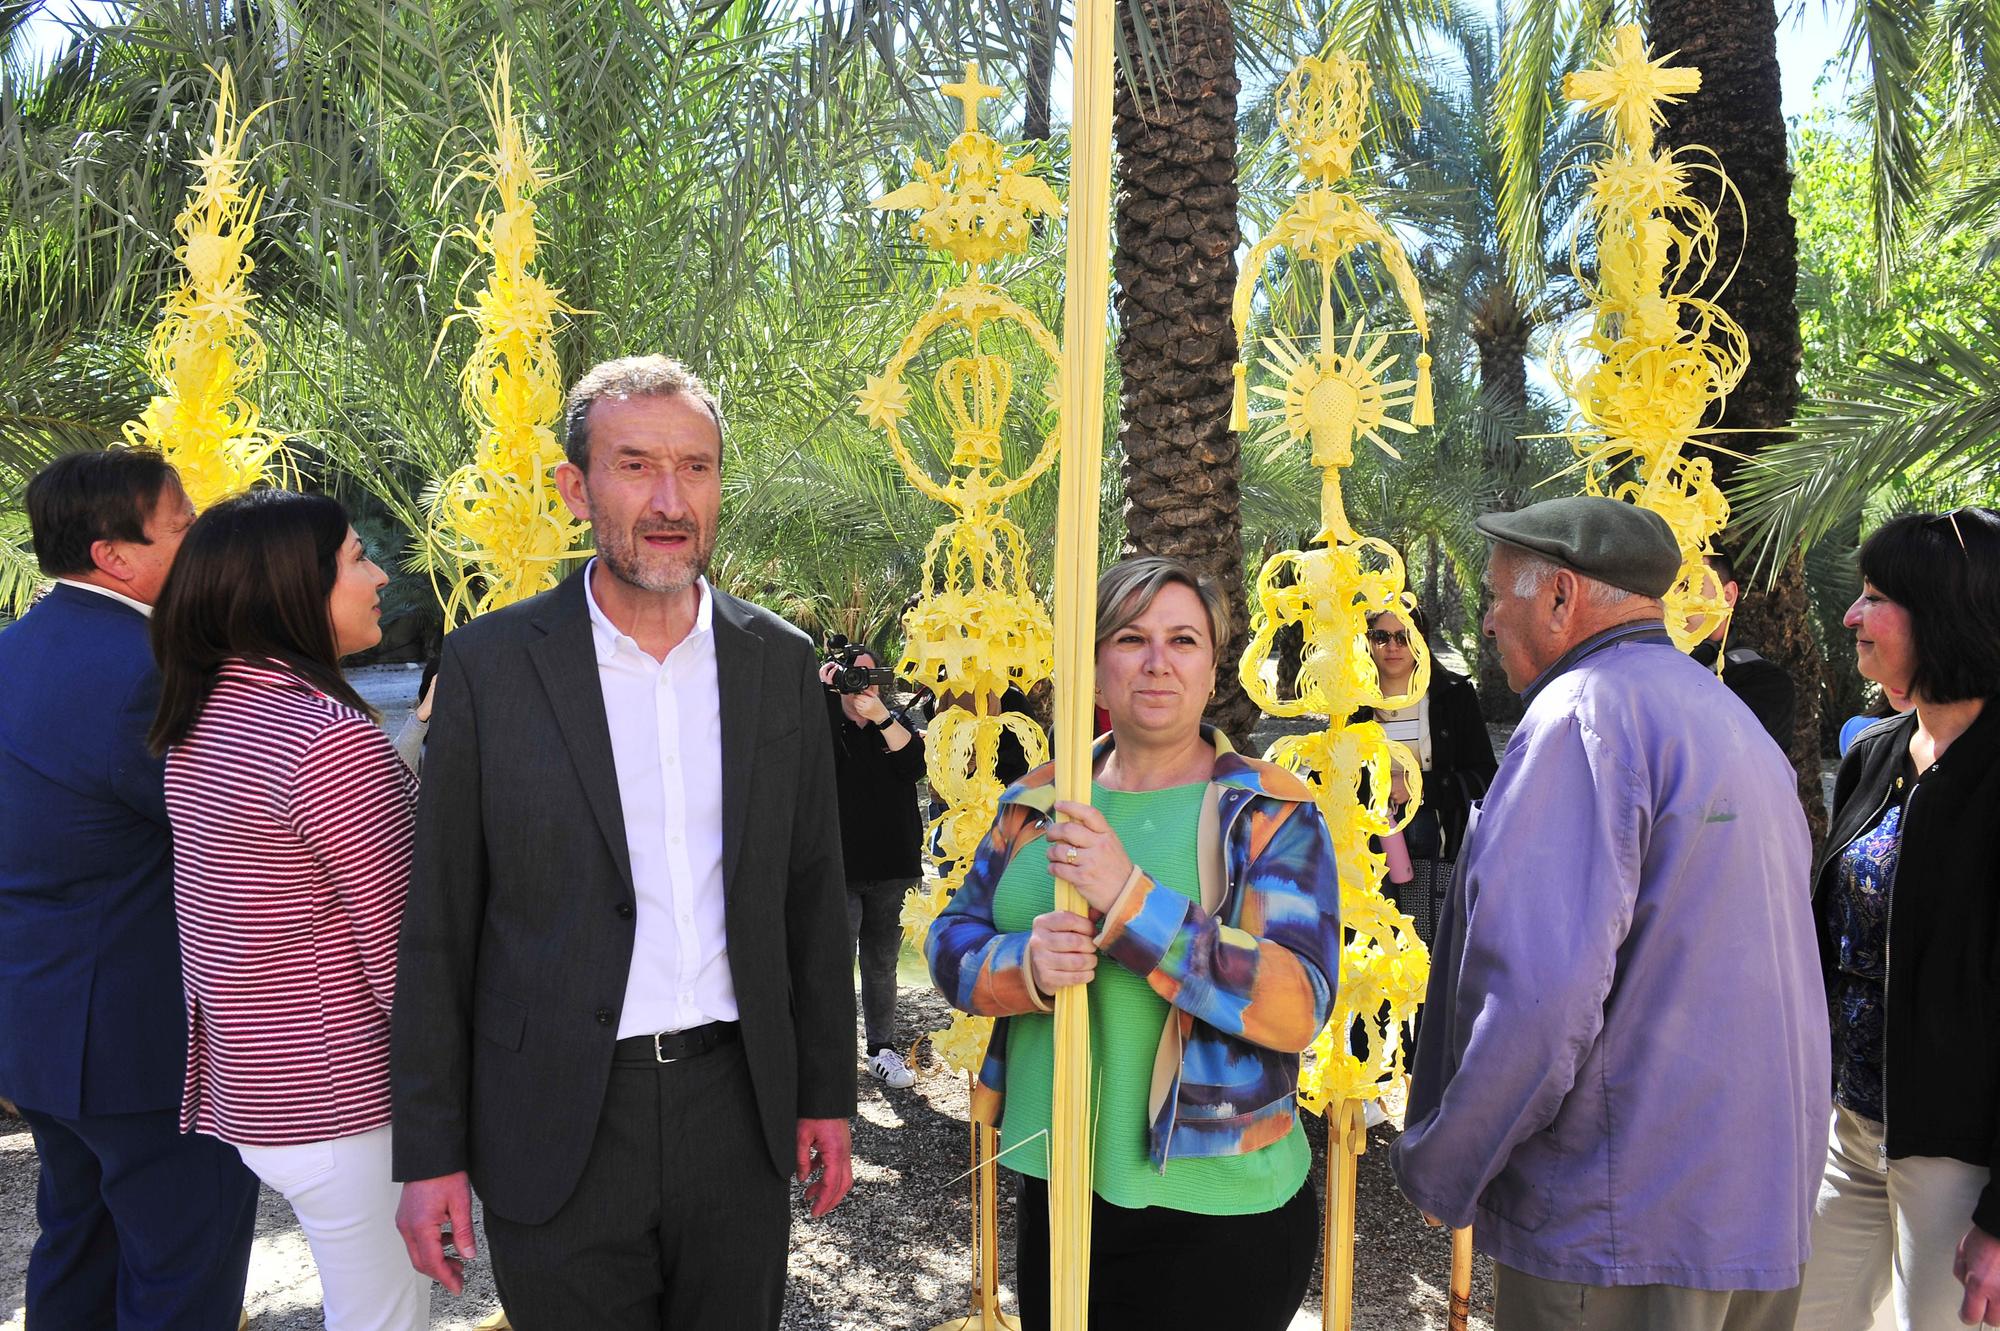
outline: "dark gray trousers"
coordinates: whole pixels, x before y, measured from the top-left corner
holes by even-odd
[[[1494,1266],[1496,1304],[1495,1331],[1791,1331],[1801,1292],[1797,1285],[1782,1291],[1710,1291],[1662,1285],[1596,1287],[1535,1277],[1496,1262]]]
[[[907,892],[921,880],[913,878],[849,882],[846,888],[850,937],[857,948],[866,1052],[871,1056],[881,1048],[898,1048],[896,1014],[898,960],[902,934],[900,916]]]
[[[789,1183],[776,1172],[759,1130],[743,1047],[733,1042],[703,1056],[668,1063],[614,1064],[594,1144],[575,1192],[547,1224],[522,1225],[485,1211],[486,1234],[501,1302],[515,1331],[744,1331],[778,1327],[783,1301],[790,1219]]]

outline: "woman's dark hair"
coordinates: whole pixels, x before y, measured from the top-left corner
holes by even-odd
[[[223,500],[201,514],[185,536],[151,621],[151,642],[161,673],[161,698],[148,743],[157,754],[184,740],[198,719],[224,661],[245,659],[285,669],[316,689],[370,716],[376,715],[341,674],[328,602],[337,574],[337,558],[351,528],[344,508],[330,497],[260,489]]]
[[[1859,548],[1860,572],[1874,588],[1909,612],[1917,664],[1909,691],[1928,702],[1941,704],[2000,696],[2000,512],[1968,506],[1946,514],[1919,514],[1892,519],[1878,527]]]
[[[45,466],[28,484],[25,495],[34,551],[41,571],[50,578],[91,572],[95,567],[90,548],[100,540],[147,544],[145,525],[169,482],[177,482],[176,473],[159,452],[143,449],[112,448],[104,451],[71,453]]]
[[[1401,609],[1372,611],[1365,616],[1367,626],[1371,628],[1382,615],[1388,613],[1395,613],[1415,635],[1427,643],[1429,639],[1429,618],[1421,604],[1414,604],[1406,611]]]

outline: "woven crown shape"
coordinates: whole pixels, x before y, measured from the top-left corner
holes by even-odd
[[[952,466],[997,465],[1001,459],[1002,424],[1011,395],[1013,372],[1006,360],[992,354],[954,357],[945,362],[933,380],[936,397],[945,412],[955,446]]]
[[[1337,49],[1301,61],[1280,87],[1277,96],[1278,124],[1298,155],[1302,172],[1309,182],[1322,183],[1344,179],[1351,171],[1353,154],[1361,142],[1372,80],[1365,63]]]

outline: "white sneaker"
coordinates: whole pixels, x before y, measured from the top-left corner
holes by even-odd
[[[884,1049],[868,1059],[866,1065],[871,1075],[892,1089],[906,1089],[914,1084],[915,1075],[895,1049]]]

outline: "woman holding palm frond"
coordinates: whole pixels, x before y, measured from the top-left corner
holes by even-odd
[[[1092,1315],[1110,1325],[1215,1326],[1273,1331],[1288,1326],[1308,1284],[1319,1225],[1294,1099],[1300,1053],[1324,1025],[1332,1005],[1340,940],[1336,875],[1328,833],[1306,785],[1286,770],[1236,754],[1222,734],[1201,725],[1230,621],[1227,602],[1213,584],[1180,561],[1147,555],[1117,563],[1099,580],[1096,694],[1112,725],[1096,746],[1091,804],[1056,802],[1049,765],[1031,772],[1002,796],[1001,813],[927,944],[933,977],[949,1001],[964,1011],[997,1016],[973,1112],[1001,1129],[1002,1159],[1022,1175],[1017,1278],[1024,1327],[1047,1327],[1049,1310],[1047,1177],[1056,990],[1088,983],[1095,1125],[1090,1295]],[[1053,909],[1056,879],[1072,883],[1090,906],[1089,918]],[[1179,1281],[1168,1274],[1210,1264],[1228,1252],[1229,1280]]]

